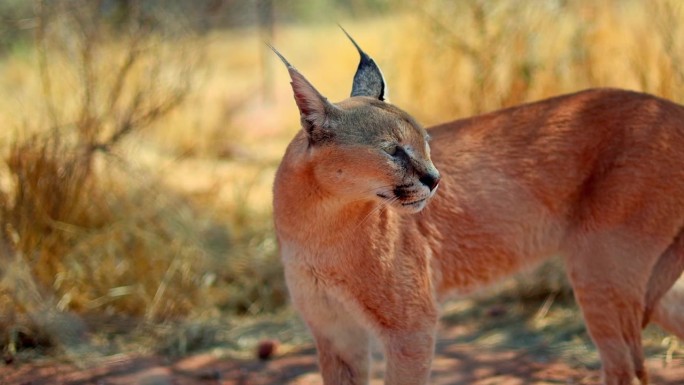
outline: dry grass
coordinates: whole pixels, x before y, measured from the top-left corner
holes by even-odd
[[[675,1],[658,1],[647,4],[639,1],[607,2],[571,1],[564,4],[549,2],[490,2],[486,1],[456,2],[431,1],[411,4],[411,15],[402,26],[407,26],[393,59],[394,84],[403,105],[407,105],[426,123],[436,123],[450,117],[463,116],[591,87],[616,87],[640,90],[682,101],[681,52],[684,39],[680,25],[684,14],[681,5]]]
[[[287,301],[271,222],[271,187],[273,174],[285,146],[298,127],[298,119],[287,76],[254,28],[166,38],[153,34],[116,36],[92,27],[92,21],[80,15],[81,31],[64,19],[52,19],[33,47],[0,59],[0,232],[0,345],[7,350],[54,341],[60,335],[80,335],[84,323],[52,320],[108,315],[133,317],[136,325],[187,321],[194,325],[224,315],[264,315],[282,309]],[[642,90],[684,102],[682,7],[675,1],[589,2],[460,2],[406,2],[394,15],[341,23],[381,65],[389,83],[391,100],[427,125],[592,86],[610,86]],[[335,24],[277,25],[273,44],[332,101],[348,96],[357,54]],[[515,290],[525,296],[546,298],[568,289],[556,267],[546,266],[547,272],[527,277]],[[98,39],[83,40],[84,31],[98,32]],[[169,338],[169,328],[161,328],[157,339]],[[186,341],[186,328],[178,327],[179,340]]]

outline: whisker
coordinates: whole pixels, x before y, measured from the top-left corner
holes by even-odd
[[[378,190],[387,189],[393,190],[395,186],[396,185],[391,184],[389,185],[385,185],[377,186],[373,188],[363,191],[361,191],[361,193],[365,193],[374,192]]]
[[[397,197],[393,197],[386,200],[379,202],[379,204],[372,210],[362,218],[359,222],[354,228],[354,230],[356,230],[364,224],[366,223],[369,218],[382,209],[389,206],[393,203],[399,200],[398,199]]]
[[[392,184],[390,185],[386,185],[376,186],[376,187],[365,190],[360,191],[359,194],[374,193],[375,193],[379,190],[390,188],[392,189],[396,186]],[[365,201],[369,201],[371,197],[361,197],[363,198],[359,198],[348,201],[348,203],[355,203]],[[386,198],[389,199],[391,198]]]

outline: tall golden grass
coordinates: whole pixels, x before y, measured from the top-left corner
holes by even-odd
[[[118,34],[99,27],[85,14],[66,13],[39,26],[35,43],[0,60],[0,345],[10,352],[35,343],[58,342],[64,330],[53,326],[79,323],[53,321],[61,317],[126,316],[146,323],[214,317],[221,314],[254,315],[277,311],[287,304],[271,221],[271,185],[275,166],[299,124],[286,73],[267,49],[257,28],[213,31],[203,35]],[[552,2],[483,1],[459,2],[432,0],[405,3],[390,15],[341,23],[383,68],[390,90],[390,99],[428,125],[588,87],[607,86],[641,90],[684,102],[684,39],[682,6],[676,1]],[[272,43],[329,98],[339,101],[349,94],[357,54],[336,25],[324,24],[277,25]],[[542,294],[564,290],[562,274],[542,274],[520,290]]]
[[[399,92],[403,104],[409,105],[424,122],[435,123],[447,118],[473,114],[591,87],[615,87],[639,90],[680,101],[684,95],[682,88],[682,52],[684,37],[681,25],[684,10],[679,2],[663,0],[646,3],[628,0],[595,2],[585,1],[551,2],[492,2],[488,1],[454,2],[433,1],[412,3],[411,16],[403,25],[405,31],[391,61],[396,72],[394,86]]]

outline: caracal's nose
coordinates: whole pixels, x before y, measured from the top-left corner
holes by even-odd
[[[420,182],[425,185],[432,191],[437,188],[440,182],[441,178],[439,174],[434,174],[428,173],[419,178]]]

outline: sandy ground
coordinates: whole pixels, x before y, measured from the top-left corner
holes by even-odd
[[[74,385],[96,384],[101,385],[210,385],[261,385],[272,384],[295,385],[322,385],[316,362],[315,351],[312,346],[303,346],[284,354],[277,354],[270,360],[218,358],[215,354],[204,353],[173,360],[160,356],[117,356],[88,369],[81,369],[72,363],[46,362],[17,362],[0,367],[0,384],[23,385],[63,384]],[[531,348],[503,348],[490,344],[460,343],[469,338],[467,329],[457,326],[449,326],[441,330],[436,357],[433,364],[431,385],[464,385],[581,384],[585,385],[599,384],[599,376],[596,363],[586,366],[576,365],[566,362],[551,350],[538,346]],[[684,358],[677,357],[665,366],[662,356],[648,358],[648,366],[653,384],[684,384]],[[382,385],[383,368],[381,360],[375,359],[372,385]]]

